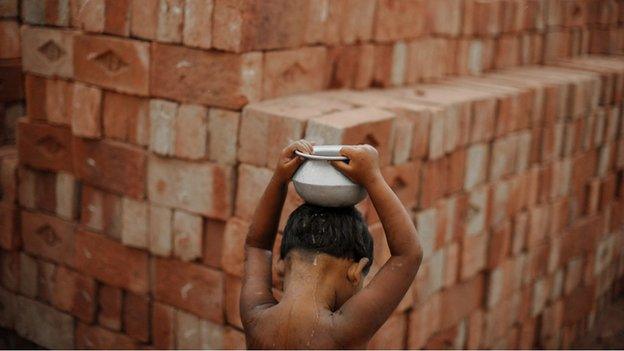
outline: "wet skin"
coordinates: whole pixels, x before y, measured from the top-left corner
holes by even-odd
[[[277,267],[284,275],[284,292],[279,302],[274,297],[272,291],[272,249],[283,205],[288,189],[287,185],[297,168],[304,161],[293,155],[294,150],[311,153],[311,144],[305,141],[299,141],[288,146],[282,153],[274,174],[261,199],[254,215],[246,242],[246,258],[240,304],[248,348],[313,348],[318,349],[365,348],[368,341],[387,319],[399,303],[414,279],[422,258],[422,250],[417,238],[417,233],[408,213],[383,178],[379,169],[377,152],[369,146],[344,147],[341,153],[350,158],[349,164],[336,162],[335,167],[354,181],[365,187],[378,214],[385,232],[391,256],[367,286],[363,288],[363,270],[369,260],[364,258],[357,262],[324,254],[297,250],[292,251]]]

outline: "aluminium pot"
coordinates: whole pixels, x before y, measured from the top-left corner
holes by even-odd
[[[329,161],[337,161],[348,162],[348,158],[340,155],[340,150],[343,145],[321,145],[319,146],[313,146],[313,154],[305,154],[298,151],[294,152],[299,156],[305,158],[304,162],[299,168],[292,179],[297,193],[308,203],[320,206],[329,207],[343,207],[355,205],[364,199],[367,194],[364,188],[350,180],[333,166]]]

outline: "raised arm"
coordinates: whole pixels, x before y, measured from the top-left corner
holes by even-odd
[[[336,321],[340,326],[337,330],[345,340],[355,340],[359,342],[365,342],[380,328],[400,302],[412,283],[422,260],[422,250],[417,237],[417,232],[408,212],[383,178],[379,169],[377,152],[372,146],[366,145],[343,147],[341,153],[350,159],[349,163],[335,162],[334,166],[351,179],[365,187],[378,214],[385,232],[391,256],[369,284],[345,303],[337,313]]]
[[[245,269],[242,284],[240,307],[242,321],[245,326],[253,319],[254,312],[264,306],[272,305],[276,302],[272,293],[272,251],[278,227],[280,216],[287,193],[288,185],[293,175],[304,160],[294,154],[295,149],[305,153],[312,153],[312,145],[304,140],[290,144],[283,150],[273,175],[259,202],[254,214],[246,240],[245,249]]]

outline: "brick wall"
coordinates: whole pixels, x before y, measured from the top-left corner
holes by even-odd
[[[0,2],[0,27],[1,91],[6,113],[3,122],[24,114],[17,123],[17,153],[10,148],[0,150],[2,187],[0,209],[0,325],[47,348],[228,348],[245,347],[238,309],[245,232],[280,149],[290,140],[305,137],[321,143],[371,143],[381,151],[384,176],[412,214],[425,249],[425,261],[409,293],[371,343],[371,347],[567,348],[576,337],[586,332],[622,281],[624,236],[624,2],[612,0],[291,0],[287,1],[229,0],[11,0]],[[381,225],[369,201],[359,205],[377,242],[372,277],[389,254]],[[291,191],[281,221],[302,201]],[[21,94],[20,63],[24,73],[26,108],[20,107]],[[277,296],[282,282],[275,276]]]

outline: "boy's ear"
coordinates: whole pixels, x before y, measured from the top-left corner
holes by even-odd
[[[349,268],[347,272],[347,275],[350,282],[355,285],[359,284],[360,282],[363,278],[363,271],[367,264],[368,264],[369,260],[368,258],[361,258],[358,262],[354,262]]]
[[[276,263],[275,267],[278,274],[278,275],[283,277],[285,273],[285,263],[283,259],[281,258],[279,258]]]

